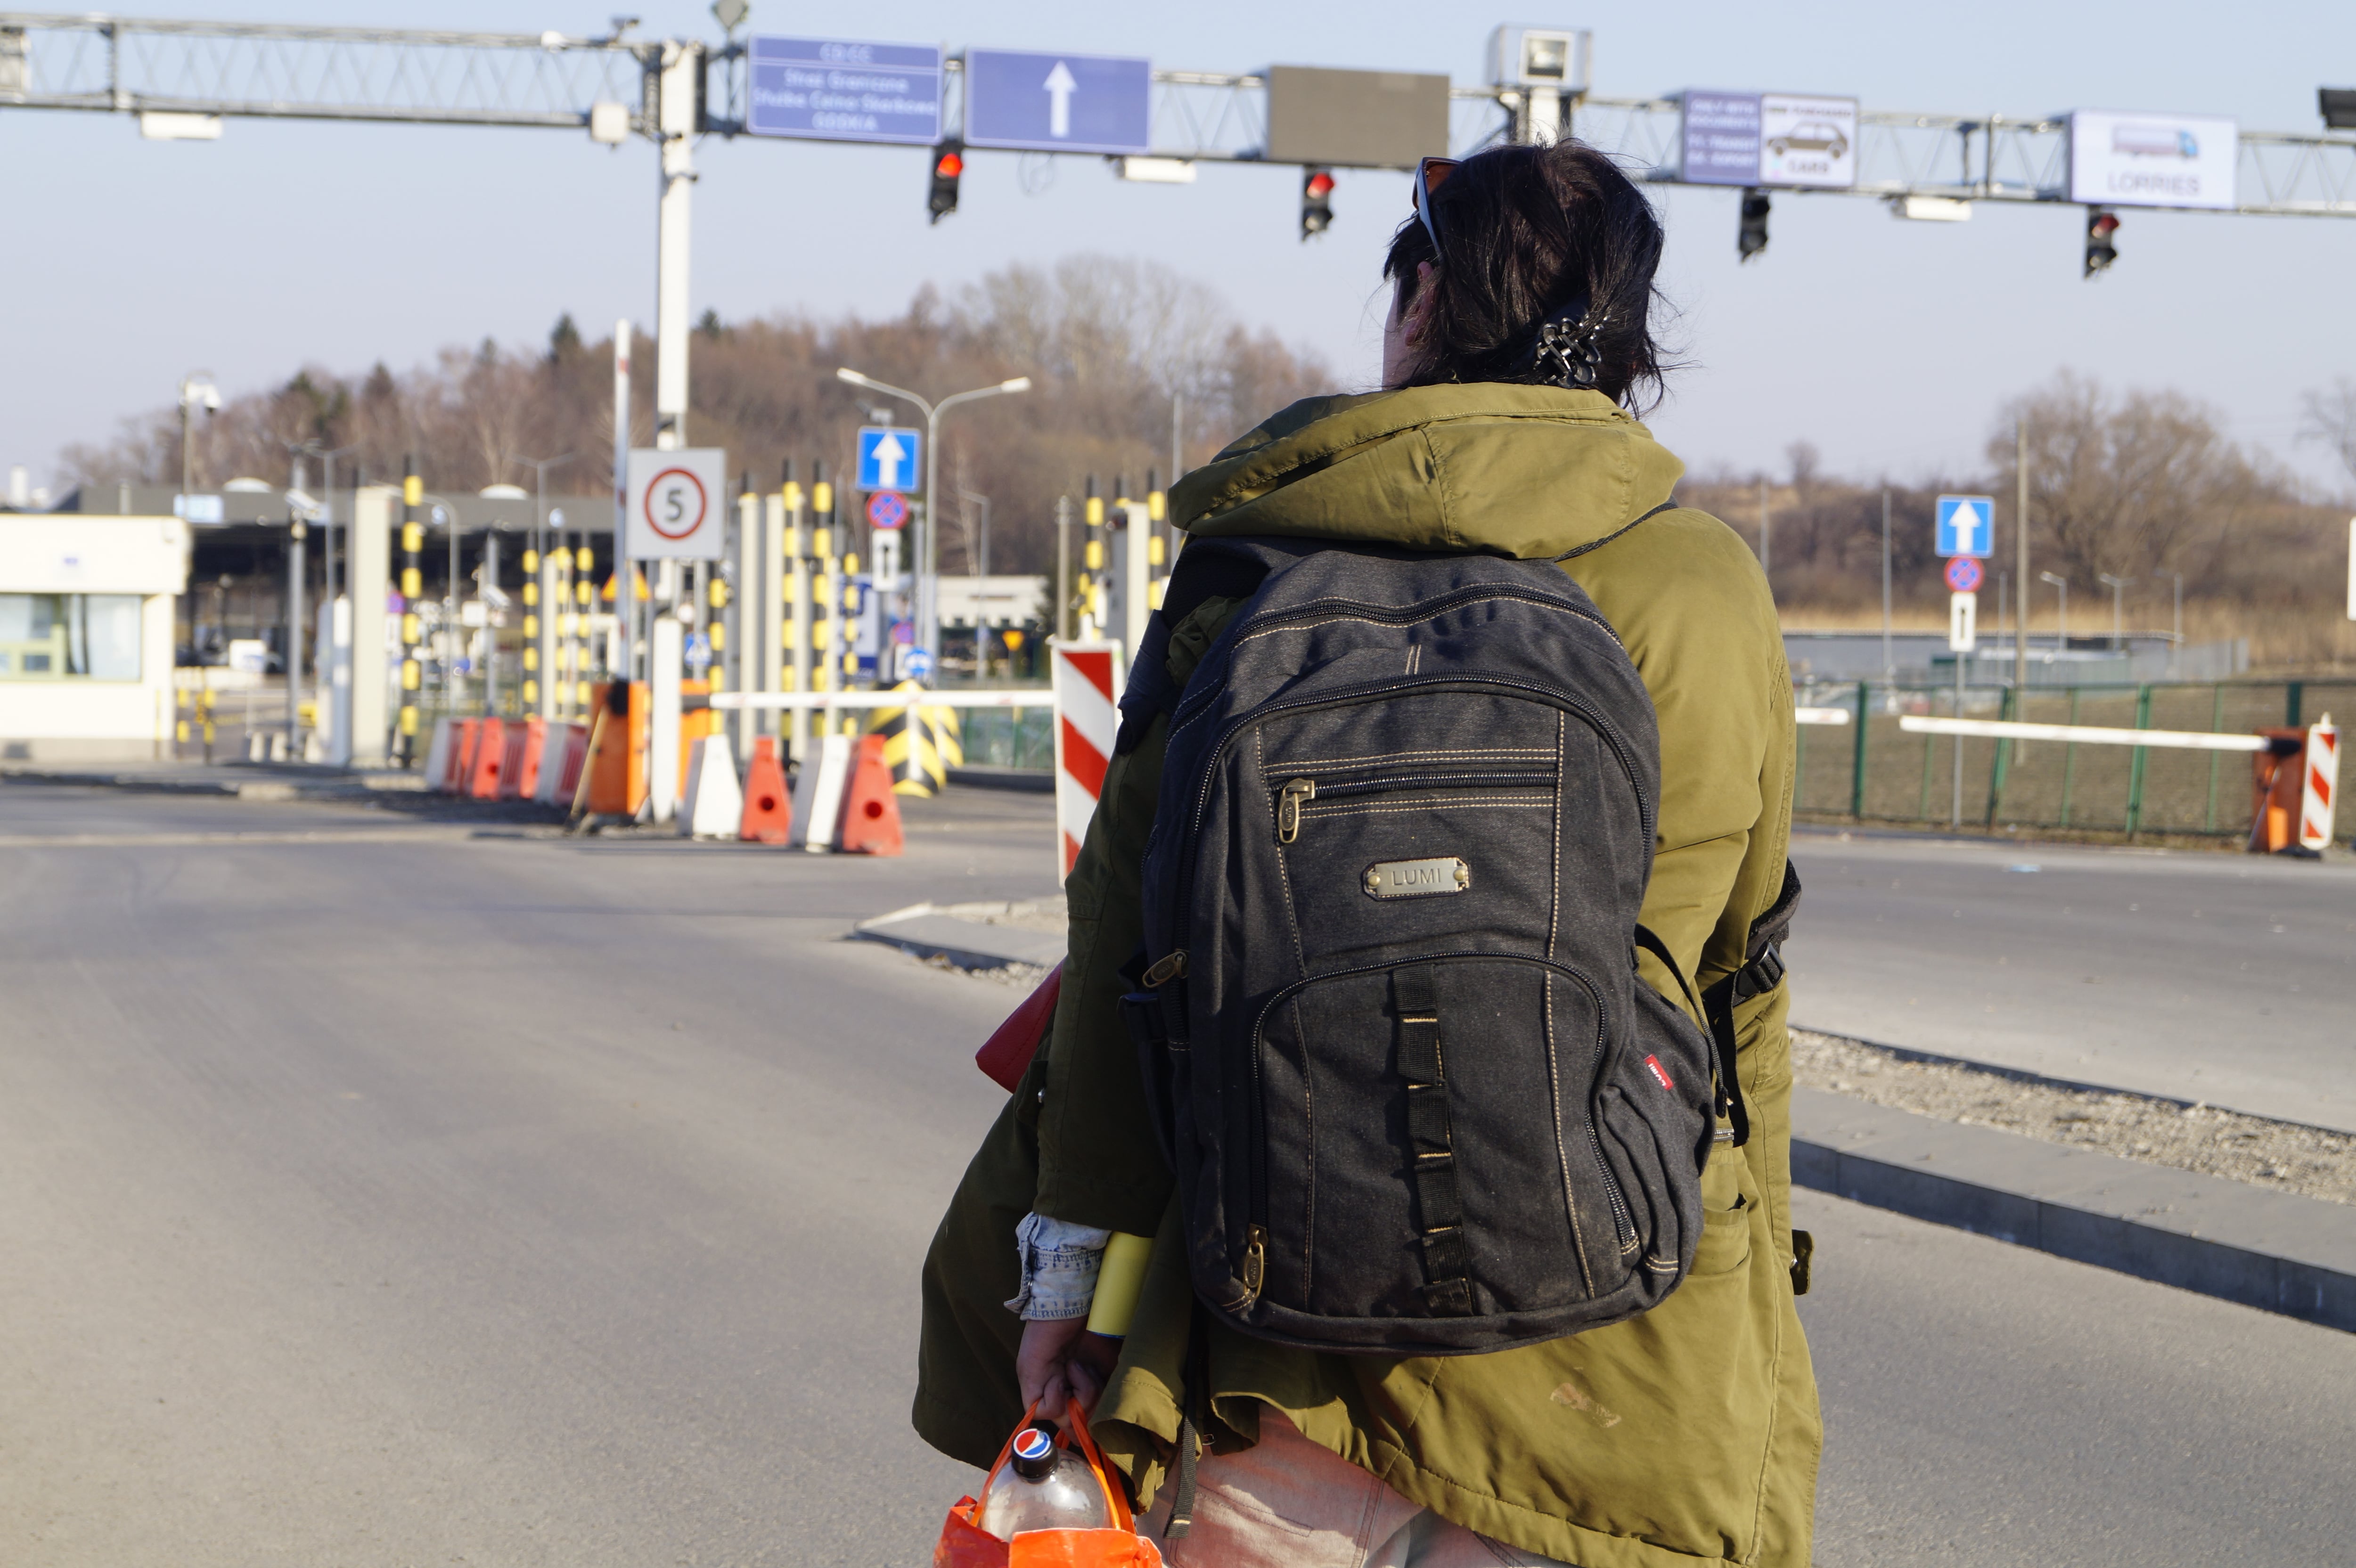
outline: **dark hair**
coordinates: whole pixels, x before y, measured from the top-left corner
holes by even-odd
[[[1601,358],[1595,389],[1640,414],[1660,400],[1665,364],[1647,321],[1665,235],[1652,204],[1610,157],[1590,146],[1569,138],[1551,145],[1493,147],[1468,159],[1450,175],[1431,202],[1439,249],[1413,213],[1398,228],[1387,252],[1383,275],[1395,283],[1401,312],[1416,296],[1419,265],[1435,263],[1434,293],[1408,386],[1462,381],[1539,381],[1531,355],[1540,325],[1584,299],[1605,318],[1595,341]]]

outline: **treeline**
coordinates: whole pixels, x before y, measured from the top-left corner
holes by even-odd
[[[1822,473],[1815,447],[1794,443],[1779,475],[1740,475],[1723,468],[1689,478],[1678,498],[1719,516],[1758,547],[1763,481],[1771,575],[1787,624],[1845,625],[1879,618],[1884,496],[1890,498],[1893,603],[1910,622],[1944,621],[1946,593],[1932,537],[1936,496],[1944,493],[1990,494],[1997,498],[1998,550],[1981,597],[1984,625],[1994,626],[1997,572],[2013,567],[2017,487],[2016,421],[2026,421],[2032,576],[2049,571],[2070,581],[2073,635],[2109,630],[2111,592],[2102,577],[2126,578],[2125,619],[2133,630],[2169,630],[2179,574],[2183,579],[2188,637],[2251,636],[2258,662],[2286,666],[2345,661],[2356,656],[2345,614],[2349,509],[2326,501],[2274,458],[2230,441],[2215,411],[2176,392],[2110,391],[2093,379],[2067,372],[2007,404],[1991,423],[1980,471],[1905,484],[1837,477]],[[2332,440],[2328,398],[2310,398],[2309,427],[2344,457],[2356,457],[2356,445]],[[2043,582],[2032,584],[2031,625],[2051,629],[2059,594]]]
[[[813,459],[837,478],[850,468],[862,399],[904,424],[921,422],[913,407],[838,380],[841,366],[932,398],[1028,375],[1033,390],[958,409],[946,419],[939,472],[946,494],[943,565],[959,571],[980,506],[954,496],[988,497],[993,571],[1050,570],[1056,497],[1125,476],[1139,496],[1149,468],[1168,483],[1174,431],[1186,465],[1197,464],[1278,406],[1333,389],[1333,373],[1315,354],[1246,326],[1213,291],[1154,263],[1082,254],[1046,268],[1010,266],[948,297],[926,287],[900,317],[877,321],[781,316],[730,323],[706,313],[692,342],[689,443],[726,448],[735,467],[769,489],[790,457],[807,482]],[[338,460],[337,481],[396,479],[412,455],[433,489],[470,492],[498,482],[533,485],[529,460],[573,455],[549,474],[551,493],[608,494],[612,484],[612,340],[585,341],[568,315],[557,322],[543,350],[508,348],[489,340],[402,374],[380,364],[355,378],[312,366],[274,389],[239,397],[194,429],[192,461],[200,485],[247,475],[284,483],[292,443],[355,449]],[[181,462],[178,412],[168,407],[128,421],[115,442],[63,453],[70,478],[102,488],[120,479],[177,484]],[[634,443],[652,443],[655,351],[642,337],[632,352]]]

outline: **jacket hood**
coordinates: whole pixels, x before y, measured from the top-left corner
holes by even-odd
[[[1307,400],[1290,406],[1173,485],[1169,500],[1174,526],[1199,536],[1268,535],[1376,541],[1431,551],[1480,551],[1523,559],[1554,558],[1608,537],[1668,501],[1684,466],[1635,419],[1598,392],[1506,383],[1468,383]]]

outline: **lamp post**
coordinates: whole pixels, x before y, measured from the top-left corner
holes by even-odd
[[[2057,622],[2057,652],[2067,655],[2067,637],[2066,622],[2068,582],[2064,577],[2049,571],[2040,571],[2039,576],[2040,581],[2056,586],[2059,592],[2059,609]]]
[[[2114,595],[2114,617],[2113,651],[2117,652],[2123,648],[2123,588],[2137,580],[2115,576],[2106,572],[2098,574],[2098,581],[2112,588]]]
[[[937,605],[937,572],[938,508],[937,495],[939,426],[941,416],[956,405],[993,396],[1028,391],[1032,383],[1028,377],[1013,378],[991,386],[952,394],[936,404],[909,390],[886,384],[845,367],[836,371],[840,380],[907,400],[925,413],[926,428],[924,530],[917,562],[917,629],[923,648],[937,662],[939,648]]]
[[[181,509],[185,521],[192,483],[191,411],[200,406],[209,418],[221,407],[222,399],[208,370],[189,372],[179,384],[178,394],[181,442]]]
[[[988,643],[991,635],[985,609],[989,564],[989,536],[991,502],[988,496],[959,489],[959,502],[979,507],[979,544],[970,533],[968,538],[969,562],[974,583],[976,679],[988,678]]]

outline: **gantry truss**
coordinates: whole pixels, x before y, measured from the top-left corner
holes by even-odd
[[[624,106],[632,132],[651,133],[655,81],[666,45],[617,33],[602,37],[134,19],[102,15],[0,12],[0,107],[582,129],[598,102]],[[1859,179],[1846,196],[2054,203],[2069,201],[2066,118],[1867,112],[1860,113]],[[1259,75],[1155,70],[1151,120],[1154,155],[1191,162],[1260,162],[1266,139],[1266,82]],[[2241,132],[2237,212],[2356,218],[2356,133]],[[1681,106],[1676,97],[1584,97],[1569,108],[1569,128],[1653,181],[1678,179]],[[1462,86],[1451,90],[1451,144],[1462,154],[1513,137],[1525,108],[1515,90]],[[741,133],[745,70],[741,45],[709,46],[701,130],[725,136]],[[955,127],[962,107],[960,61],[948,59],[944,125]]]

